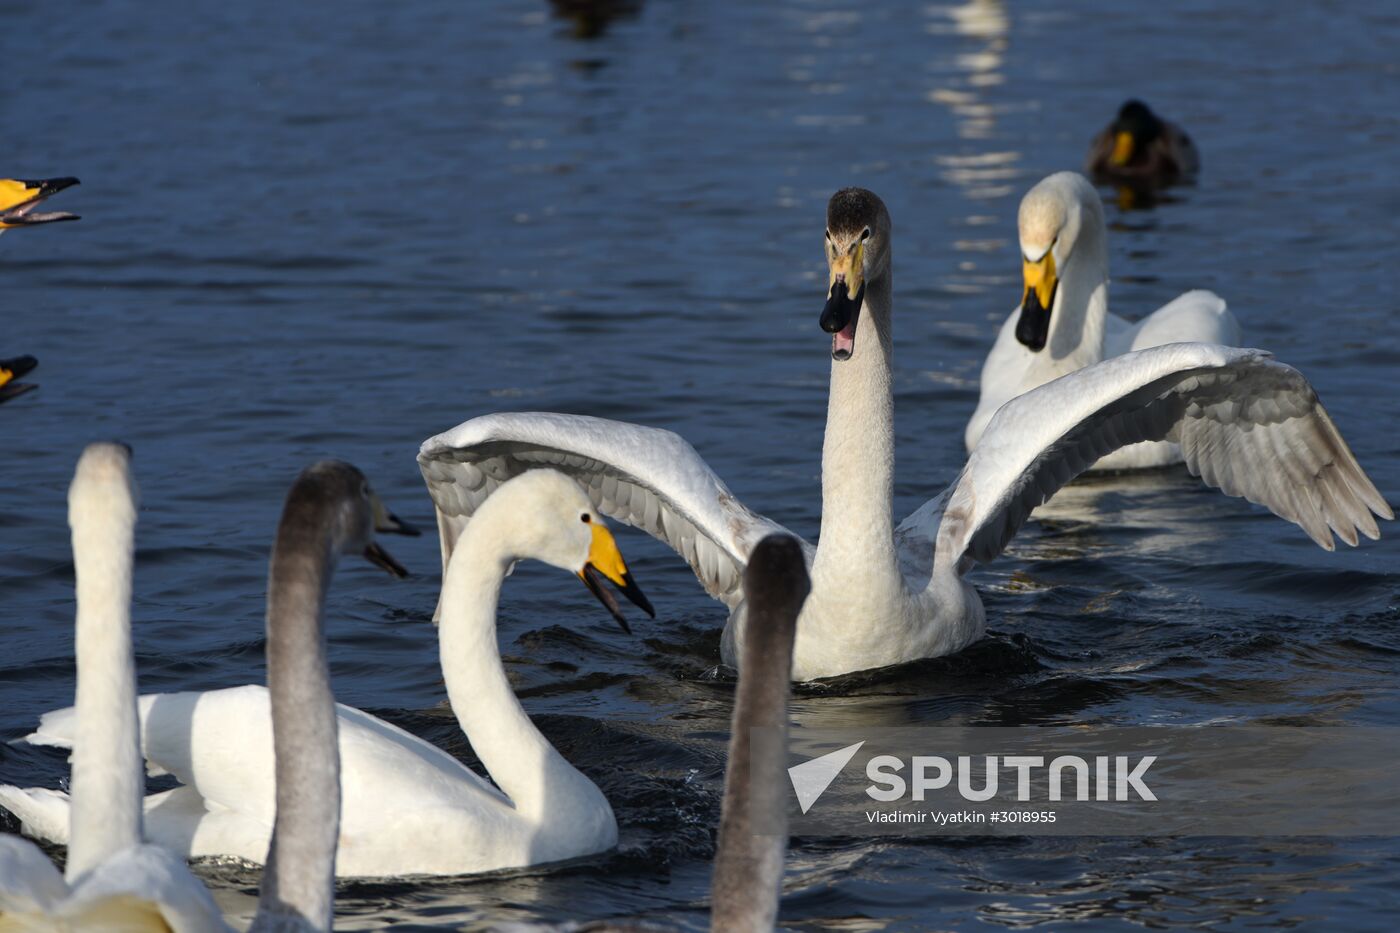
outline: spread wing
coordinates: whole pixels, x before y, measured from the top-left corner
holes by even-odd
[[[501,413],[473,419],[423,442],[417,460],[437,509],[444,570],[455,543],[478,506],[503,482],[531,468],[550,467],[571,476],[585,488],[597,509],[609,517],[641,529],[669,545],[688,562],[708,593],[732,608],[742,599],[742,572],[752,548],[769,533],[792,533],[743,506],[687,442],[673,432],[591,417],[544,413]],[[809,561],[812,549],[803,542]]]
[[[1360,533],[1375,540],[1380,535],[1374,516],[1392,520],[1393,511],[1366,475],[1307,380],[1297,371],[1261,351],[1185,342],[1136,351],[1071,373],[1007,402],[999,409],[954,485],[916,512],[899,527],[904,548],[926,548],[936,541],[936,561],[956,561],[958,569],[996,557],[1035,507],[1106,454],[1138,441],[1166,440],[1179,443],[1189,472],[1228,495],[1243,497],[1300,526],[1321,548],[1334,549],[1333,533],[1352,546]]]

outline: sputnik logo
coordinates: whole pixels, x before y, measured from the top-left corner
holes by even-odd
[[[863,745],[862,741],[788,768],[793,787],[803,814],[807,813]]]

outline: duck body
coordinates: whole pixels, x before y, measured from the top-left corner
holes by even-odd
[[[1140,101],[1128,100],[1120,109],[1114,120],[1092,139],[1085,163],[1085,172],[1098,183],[1122,185],[1148,190],[1156,189],[1193,180],[1201,169],[1199,152],[1190,136],[1177,125],[1158,116]]]

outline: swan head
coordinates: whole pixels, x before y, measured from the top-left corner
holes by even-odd
[[[631,632],[614,595],[602,585],[606,580],[651,617],[656,616],[652,605],[634,581],[609,528],[577,482],[556,470],[535,468],[507,481],[483,504],[473,521],[503,522],[504,546],[513,558],[537,560],[576,574],[625,632]]]
[[[798,616],[811,590],[811,584],[802,547],[793,535],[773,534],[762,539],[752,552],[744,571],[744,595],[747,611],[746,649],[766,654],[785,655],[790,674],[792,644]],[[751,669],[747,661],[744,669]]]
[[[361,554],[372,563],[403,579],[409,573],[375,539],[375,533],[391,533],[412,536],[420,535],[419,530],[393,515],[384,505],[359,469],[345,461],[325,460],[313,464],[302,471],[288,495],[283,515],[284,524],[290,521],[303,525],[311,532],[321,525],[328,530],[331,552],[338,555]]]
[[[1090,240],[1102,244],[1104,225],[1102,206],[1098,194],[1086,178],[1074,172],[1062,172],[1047,177],[1033,187],[1022,199],[1018,214],[1018,233],[1023,262],[1023,287],[1021,311],[1015,334],[1017,340],[1033,352],[1040,352],[1047,343],[1061,281],[1075,262],[1075,247]],[[1080,249],[1081,257],[1092,253],[1089,259],[1080,261],[1103,263],[1102,249]],[[1106,268],[1097,271],[1106,274]]]
[[[0,179],[0,231],[14,227],[35,225],[59,221],[79,219],[78,215],[66,212],[35,212],[34,208],[46,199],[59,191],[78,184],[79,180],[72,176],[52,179],[34,180]]]
[[[879,197],[866,189],[851,187],[836,192],[829,201],[825,237],[825,251],[829,269],[829,285],[828,298],[820,319],[821,328],[832,335],[832,359],[838,361],[849,360],[855,352],[856,338],[867,283],[888,275],[890,259],[889,242],[891,227],[888,211]]]
[[[69,491],[69,521],[75,537],[103,527],[135,528],[138,490],[130,469],[131,447],[121,442],[99,442],[89,444],[80,456]]]

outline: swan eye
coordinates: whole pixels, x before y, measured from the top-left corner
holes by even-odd
[[[581,521],[586,524],[591,522],[591,518],[589,514],[583,513],[580,517]]]
[[[860,238],[861,242],[863,242],[868,239],[869,239],[872,234],[871,229],[867,226],[863,231]]]

